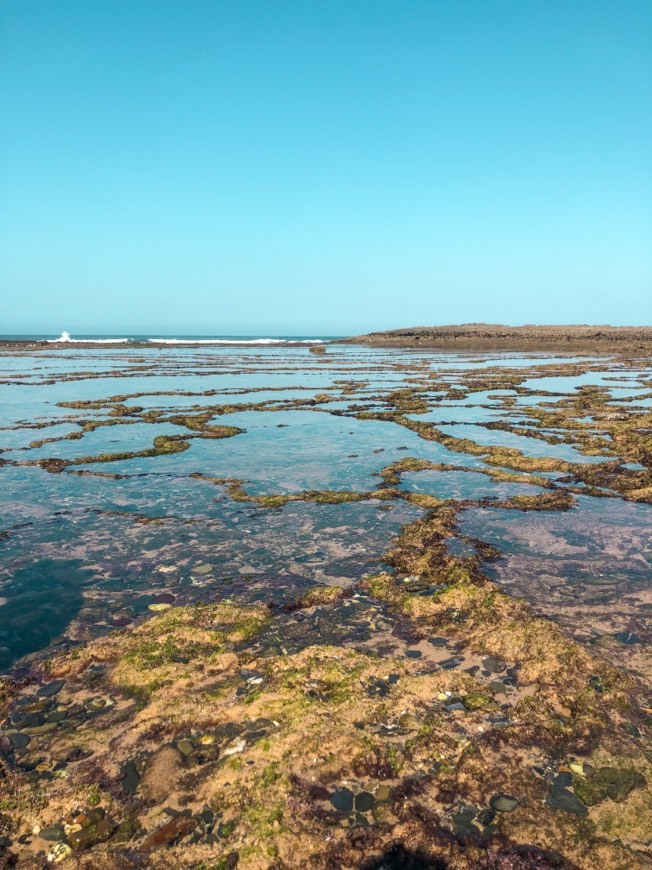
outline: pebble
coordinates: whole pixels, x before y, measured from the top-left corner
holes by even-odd
[[[451,657],[437,662],[438,665],[443,669],[447,670],[452,669],[458,666],[463,660],[457,658]]]
[[[42,828],[40,831],[40,838],[48,841],[52,841],[56,842],[64,840],[65,835],[62,824],[47,828]]]
[[[519,804],[519,800],[515,797],[505,794],[496,794],[490,798],[490,805],[491,809],[497,812],[512,812]]]
[[[71,854],[72,850],[68,844],[61,842],[57,842],[50,850],[48,853],[47,858],[48,863],[59,863],[66,859]]]
[[[504,694],[507,692],[507,688],[503,682],[499,680],[492,680],[488,685],[488,689],[495,694]]]
[[[391,794],[391,790],[390,786],[386,785],[380,785],[376,790],[375,794],[375,798],[377,803],[383,803],[388,801]]]
[[[187,739],[183,739],[177,742],[177,748],[183,756],[188,756],[194,751],[194,747],[191,741]]]
[[[500,673],[506,670],[507,666],[505,662],[493,656],[485,658],[482,662],[483,666],[488,672],[493,673]]]
[[[581,802],[574,794],[564,787],[556,784],[551,790],[546,798],[546,802],[550,807],[574,814],[580,816],[585,816],[589,813],[586,805]]]
[[[31,741],[30,736],[21,732],[12,732],[7,735],[13,747],[17,749],[22,749],[27,747]]]
[[[174,817],[147,836],[141,845],[140,850],[144,852],[151,852],[160,847],[169,845],[192,832],[196,826],[196,821],[189,815],[179,815]]]
[[[641,644],[641,640],[640,636],[632,632],[622,631],[614,634],[615,639],[621,643],[625,645],[634,645]]]
[[[353,810],[354,796],[353,792],[349,789],[345,787],[341,787],[331,794],[330,799],[331,804],[340,812],[345,813],[349,813]]]
[[[363,791],[356,795],[354,803],[356,811],[364,813],[369,811],[375,806],[375,798],[371,793]]]
[[[138,788],[140,781],[140,776],[133,761],[129,761],[123,768],[123,778],[120,784],[125,791],[134,795]]]
[[[58,680],[41,686],[37,691],[37,695],[46,698],[51,697],[57,694],[65,684],[65,680]]]

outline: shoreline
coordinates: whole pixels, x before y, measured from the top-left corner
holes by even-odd
[[[652,354],[652,326],[638,327],[615,327],[607,325],[573,325],[545,326],[527,325],[515,327],[496,324],[463,324],[431,327],[413,327],[328,339],[244,339],[232,338],[208,339],[184,338],[155,341],[146,339],[57,341],[42,339],[0,339],[0,351],[95,350],[99,349],[124,350],[191,348],[263,348],[267,349],[304,348],[352,345],[467,353],[484,352],[542,352],[575,354],[592,353],[634,353]]]

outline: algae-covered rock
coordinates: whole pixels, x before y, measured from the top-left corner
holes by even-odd
[[[608,798],[616,802],[623,801],[632,790],[645,784],[645,778],[639,773],[630,769],[620,769],[612,767],[603,767],[597,769],[592,775],[585,778],[575,777],[573,781],[573,788],[578,797],[588,806],[593,806]]]
[[[463,697],[463,705],[469,710],[486,710],[499,708],[499,705],[495,701],[491,695],[481,692],[472,692]]]

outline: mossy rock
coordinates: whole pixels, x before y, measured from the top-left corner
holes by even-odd
[[[622,802],[633,789],[645,784],[645,778],[637,772],[632,770],[609,767],[604,767],[597,770],[594,775],[589,778],[574,777],[573,784],[575,794],[588,806],[593,806],[608,798],[616,802]]]
[[[491,695],[481,692],[472,692],[463,697],[463,703],[466,708],[471,711],[478,710],[486,710],[497,709],[500,707]]]

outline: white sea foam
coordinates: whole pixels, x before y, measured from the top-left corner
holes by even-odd
[[[228,339],[224,338],[206,339],[182,338],[148,338],[147,342],[155,344],[178,345],[276,345],[299,344],[319,344],[326,343],[324,339],[265,338],[245,339]],[[59,338],[45,340],[49,343],[59,343],[72,344],[76,343],[91,344],[123,344],[132,341],[142,341],[142,338],[72,338],[68,332],[64,331]]]
[[[130,338],[117,338],[95,339],[77,339],[71,338],[70,334],[64,331],[58,339],[50,340],[45,340],[49,343],[73,343],[96,344],[112,344],[125,343],[129,342]]]
[[[181,344],[204,345],[254,345],[297,344],[319,344],[324,343],[324,339],[306,339],[302,340],[269,338],[245,339],[200,339],[166,338],[149,338],[147,342],[165,344]]]

